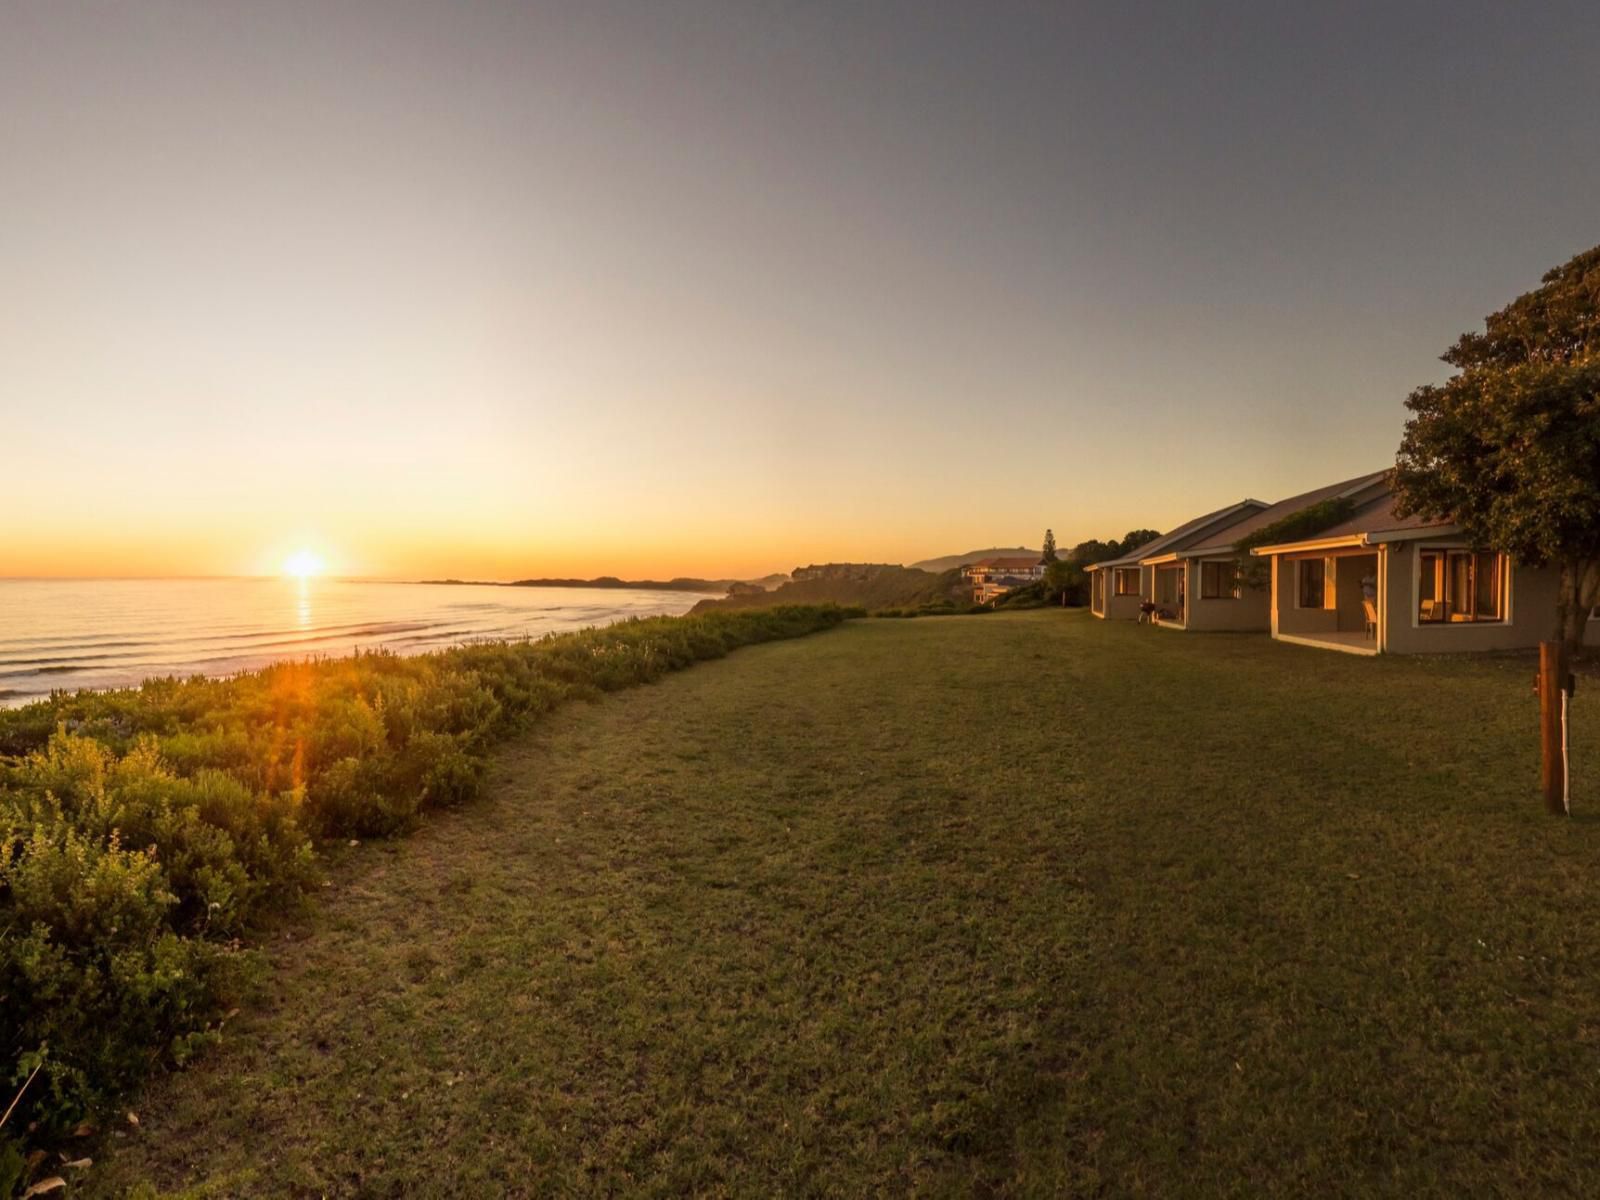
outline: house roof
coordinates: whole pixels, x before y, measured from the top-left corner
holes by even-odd
[[[1375,544],[1388,540],[1397,540],[1390,535],[1399,535],[1399,540],[1424,535],[1433,530],[1443,534],[1454,533],[1457,527],[1452,520],[1426,517],[1415,514],[1402,517],[1395,512],[1399,499],[1385,478],[1383,490],[1363,504],[1347,519],[1309,538],[1276,546],[1257,547],[1257,552],[1269,553],[1305,542],[1324,542],[1342,539],[1369,539]]]
[[[1231,552],[1234,545],[1242,538],[1315,504],[1348,496],[1355,496],[1383,482],[1387,473],[1386,469],[1325,486],[1280,501],[1216,531],[1211,535],[1192,543],[1183,549],[1183,557],[1200,557]],[[1317,536],[1335,536],[1331,532]]]
[[[1169,553],[1187,544],[1192,539],[1205,536],[1221,521],[1239,517],[1266,506],[1265,502],[1247,498],[1221,509],[1192,519],[1124,556],[1092,565],[1087,570],[1134,566],[1147,559]]]
[[[1394,512],[1399,499],[1392,490],[1386,489],[1381,495],[1361,508],[1349,518],[1319,535],[1323,537],[1334,537],[1355,534],[1380,534],[1456,528],[1454,522],[1448,519],[1429,518],[1414,514],[1403,517]]]

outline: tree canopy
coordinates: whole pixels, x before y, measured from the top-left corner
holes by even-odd
[[[1454,521],[1473,542],[1531,565],[1557,567],[1562,572],[1559,630],[1570,651],[1581,644],[1588,608],[1600,601],[1600,246],[1544,274],[1541,286],[1487,317],[1483,331],[1464,334],[1441,358],[1458,371],[1443,384],[1417,387],[1405,403],[1411,412],[1397,456],[1395,481],[1400,513]]]
[[[1127,533],[1119,544],[1119,554],[1124,555],[1132,552],[1161,536],[1160,531],[1149,529],[1135,529]]]

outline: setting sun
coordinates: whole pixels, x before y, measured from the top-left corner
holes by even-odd
[[[302,549],[288,556],[282,564],[282,571],[285,575],[303,579],[321,574],[325,566],[320,557],[308,550]]]

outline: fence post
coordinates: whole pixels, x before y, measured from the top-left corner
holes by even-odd
[[[1539,697],[1542,757],[1541,784],[1547,810],[1554,815],[1567,815],[1567,787],[1562,703],[1565,684],[1562,647],[1559,642],[1546,641],[1540,643],[1540,660],[1538,690]]]

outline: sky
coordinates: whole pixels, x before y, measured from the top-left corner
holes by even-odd
[[[1392,463],[1410,389],[1446,375],[1438,356],[1453,340],[1600,235],[1600,6],[1590,3],[1286,4],[579,2],[0,0],[0,575],[261,574],[303,549],[339,573],[385,577],[754,576],[816,560],[909,562],[977,547],[1075,541],[1172,524],[1247,496],[1270,501]]]

